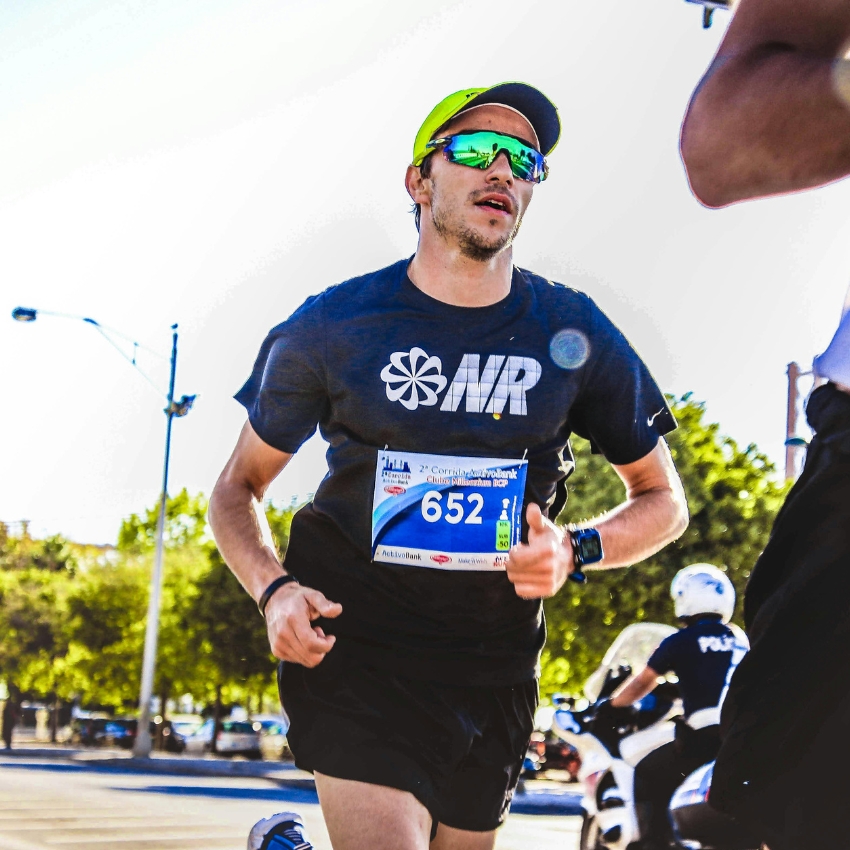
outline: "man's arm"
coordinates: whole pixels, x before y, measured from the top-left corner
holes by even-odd
[[[620,708],[629,706],[641,699],[653,690],[657,685],[659,674],[647,665],[639,674],[632,677],[615,691],[611,698],[610,702],[613,707]]]
[[[262,506],[262,498],[269,485],[285,467],[293,455],[275,449],[262,441],[246,421],[233,453],[215,485],[210,501],[209,518],[218,547],[225,561],[255,602],[273,580],[285,573],[274,547],[271,531]],[[276,657],[311,667],[319,663],[334,644],[335,638],[324,634],[323,629],[310,625],[319,617],[337,617],[341,612],[341,606],[328,600],[320,592],[292,582],[284,585],[273,594],[266,607],[265,614],[271,649]]]
[[[660,438],[655,448],[643,458],[633,463],[613,467],[626,487],[626,501],[595,520],[581,523],[579,527],[595,527],[600,534],[605,559],[585,569],[619,567],[633,564],[650,556],[681,535],[688,525],[688,514],[685,494],[665,441]],[[536,504],[530,504],[527,510],[529,528],[528,543],[515,546],[510,553],[507,569],[509,579],[514,583],[517,594],[525,598],[551,597],[558,592],[574,568],[572,546],[566,530],[545,519]]]
[[[829,183],[850,175],[850,63],[844,60],[850,38],[850,2],[846,0],[741,0],[716,56],[692,97],[682,127],[681,150],[691,187],[698,199],[708,207],[721,207],[742,200],[797,191]]]

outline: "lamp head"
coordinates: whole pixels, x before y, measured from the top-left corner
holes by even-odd
[[[165,409],[165,413],[178,417],[182,417],[188,414],[189,410],[191,409],[196,398],[196,395],[184,395],[177,401],[173,401],[169,407]]]
[[[785,440],[785,445],[793,447],[808,446],[808,442],[804,437],[794,436],[796,437],[791,437]]]
[[[21,307],[15,307],[12,312],[12,318],[17,321],[24,322],[32,322],[36,320],[37,316],[37,311],[36,309]]]

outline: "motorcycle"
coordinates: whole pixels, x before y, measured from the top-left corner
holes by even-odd
[[[675,739],[677,723],[683,723],[682,710],[675,681],[662,682],[630,711],[619,710],[600,723],[599,707],[633,672],[642,670],[658,644],[676,631],[673,627],[654,623],[638,623],[627,627],[613,642],[599,667],[583,687],[589,707],[578,711],[574,699],[559,694],[552,698],[556,708],[551,729],[562,739],[576,747],[581,757],[579,780],[582,784],[583,821],[580,836],[580,850],[625,850],[641,838],[633,798],[635,766],[649,753]],[[674,829],[674,847],[684,850],[756,850],[759,846],[732,821],[709,807],[707,801],[711,763],[690,774],[674,795],[671,805],[671,816]],[[688,722],[694,729],[719,722],[719,706],[693,713]],[[746,638],[740,629],[732,627],[742,646],[746,647]]]

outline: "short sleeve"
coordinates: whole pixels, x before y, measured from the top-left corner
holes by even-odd
[[[591,301],[591,317],[590,353],[580,392],[569,414],[568,421],[571,431],[588,440],[594,453],[602,453],[611,464],[624,465],[639,460],[655,448],[659,438],[677,427],[675,419],[662,393],[648,369],[625,337],[603,312]]]
[[[660,675],[664,675],[676,668],[678,639],[680,634],[676,633],[663,640],[647,662],[647,666]]]
[[[272,330],[263,342],[250,377],[234,398],[246,408],[252,428],[265,443],[281,451],[293,453],[313,434],[328,406],[328,398],[325,365],[325,332],[321,312],[321,295],[309,299],[286,321]]]

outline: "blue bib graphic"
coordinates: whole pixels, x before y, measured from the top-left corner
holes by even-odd
[[[461,570],[483,570],[504,569],[510,548],[520,541],[523,501],[528,461],[515,459],[458,457],[383,450],[378,452],[372,518],[372,552],[373,560],[431,568]]]

